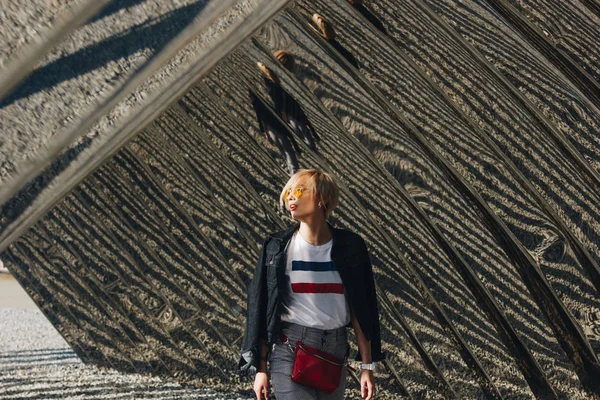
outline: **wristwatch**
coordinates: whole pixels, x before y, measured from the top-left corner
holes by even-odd
[[[373,363],[365,364],[364,363],[360,365],[360,369],[363,370],[368,370],[375,371],[376,369],[376,362],[371,362]]]

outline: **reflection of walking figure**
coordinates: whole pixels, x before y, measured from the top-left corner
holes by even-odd
[[[269,69],[269,74],[265,73],[265,84],[275,106],[276,113],[287,123],[288,123],[294,132],[311,150],[318,154],[318,152],[315,141],[320,141],[320,139],[300,105],[279,83],[278,79],[272,79],[274,75]],[[284,50],[277,50],[274,54],[278,61],[287,69],[292,73],[295,65],[293,56]]]
[[[312,21],[313,21],[317,28],[312,27],[315,31],[317,33],[326,40],[351,64],[358,69],[359,65],[355,57],[344,47],[335,39],[336,35],[335,31],[331,23],[326,20],[320,15],[315,13],[312,17]]]
[[[378,29],[382,33],[387,35],[387,32],[381,21],[369,10],[364,6],[362,0],[347,0],[359,13]]]
[[[298,146],[293,136],[288,129],[277,117],[273,112],[254,92],[250,90],[249,95],[258,120],[260,129],[265,135],[268,142],[272,145],[277,146],[288,167],[290,176],[294,174],[299,168],[299,166],[295,151],[301,155],[301,150]]]

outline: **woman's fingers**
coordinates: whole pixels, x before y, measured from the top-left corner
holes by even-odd
[[[265,382],[264,386],[263,387],[263,391],[264,399],[268,400],[269,398],[269,393],[268,382]]]
[[[364,400],[365,399],[368,393],[368,385],[365,380],[361,384],[361,396]]]
[[[257,397],[257,400],[268,400],[268,387],[269,386],[265,385],[255,389],[255,393]]]
[[[267,386],[263,386],[259,394],[259,398],[260,400],[264,400],[268,399],[268,391],[266,387]]]
[[[372,400],[374,396],[374,391],[375,387],[372,372],[366,370],[361,372],[361,397],[366,400]]]
[[[256,395],[257,400],[262,400],[261,397],[261,389],[255,386],[254,390]]]
[[[373,381],[369,381],[367,385],[368,392],[367,395],[366,400],[371,400],[373,399],[374,391],[374,386],[372,382]]]
[[[257,399],[258,400],[263,400],[268,399],[268,379],[267,374],[259,371],[256,375],[254,385],[254,389]]]

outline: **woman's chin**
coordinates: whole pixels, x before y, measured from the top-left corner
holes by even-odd
[[[291,212],[290,215],[294,220],[301,221],[301,215],[296,212]]]

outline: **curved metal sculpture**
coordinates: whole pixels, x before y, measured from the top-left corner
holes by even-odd
[[[592,1],[544,1],[545,16],[524,17],[531,8],[527,0],[298,1],[279,12],[285,1],[263,1],[241,27],[222,35],[222,61],[211,52],[176,78],[174,86],[158,91],[123,123],[82,150],[67,149],[50,165],[48,156],[34,168],[13,171],[1,210],[0,257],[65,339],[84,361],[128,371],[148,372],[215,388],[243,390],[249,385],[234,372],[245,314],[245,293],[263,236],[292,222],[276,202],[278,192],[287,179],[291,151],[299,167],[317,167],[337,176],[343,195],[333,223],[359,231],[369,244],[376,275],[386,362],[378,378],[382,396],[418,398],[587,398],[600,395],[598,316],[600,312],[600,130],[599,76],[591,60],[599,58],[597,5]],[[306,131],[282,118],[267,86],[273,82],[302,109],[314,131]],[[562,22],[550,18],[563,12],[582,33],[560,36]],[[294,57],[294,66],[280,64],[282,48]],[[263,135],[265,120],[278,130],[272,137]],[[197,32],[191,30],[177,39],[187,43]],[[35,179],[16,183],[22,171]],[[270,144],[271,139],[290,141],[288,146]]]

